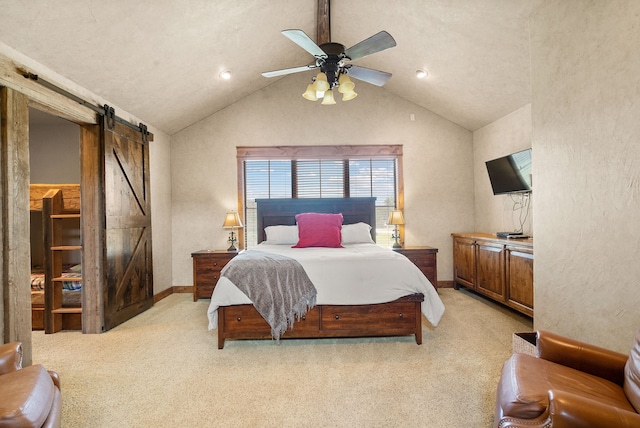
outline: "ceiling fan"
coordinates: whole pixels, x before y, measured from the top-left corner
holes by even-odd
[[[321,69],[303,95],[304,98],[314,101],[322,97],[322,104],[335,104],[332,90],[337,87],[339,92],[343,94],[343,102],[355,98],[354,83],[350,81],[350,77],[378,86],[384,85],[391,78],[392,74],[351,64],[351,62],[395,46],[396,42],[388,32],[381,31],[349,48],[339,43],[330,42],[329,17],[329,0],[318,0],[318,45],[304,31],[297,29],[282,30],[282,34],[314,56],[315,61],[307,65],[261,73],[265,77],[273,77],[296,73],[314,69]]]

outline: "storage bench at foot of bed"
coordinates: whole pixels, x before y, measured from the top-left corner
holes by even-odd
[[[300,320],[296,320],[292,328],[286,331],[280,338],[314,338],[391,336],[414,335],[417,345],[422,344],[421,304],[425,296],[421,294],[413,294],[388,303],[365,305],[319,305],[309,310]],[[263,339],[272,337],[270,326],[251,304],[223,306],[218,308],[218,348],[222,350],[226,339]]]

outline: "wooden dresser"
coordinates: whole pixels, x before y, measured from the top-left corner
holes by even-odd
[[[194,301],[200,298],[211,298],[214,289],[217,282],[220,277],[220,272],[225,265],[234,257],[239,253],[237,252],[231,252],[224,250],[201,250],[191,254],[193,261],[193,276],[194,288],[193,286]]]
[[[437,255],[438,249],[436,248],[425,246],[416,246],[414,247],[405,247],[393,250],[402,254],[411,260],[423,273],[429,280],[437,291]]]
[[[472,289],[496,301],[506,305],[524,314],[533,317],[534,313],[533,286],[533,239],[516,239],[498,238],[495,234],[479,233],[465,233],[461,234],[453,233],[454,286],[457,290],[461,286]]]

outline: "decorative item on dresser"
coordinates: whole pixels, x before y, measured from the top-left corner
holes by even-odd
[[[408,247],[394,248],[394,251],[402,254],[414,263],[429,280],[437,291],[437,253],[439,249],[427,246],[414,246]]]
[[[533,239],[517,239],[499,238],[495,234],[479,233],[453,233],[454,288],[458,289],[462,285],[531,317],[534,317],[533,296]]]
[[[193,261],[193,292],[194,302],[201,298],[210,298],[217,282],[220,277],[220,273],[223,267],[234,257],[238,255],[238,251],[216,250],[200,250],[191,254]]]

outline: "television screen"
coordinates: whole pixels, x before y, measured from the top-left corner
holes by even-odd
[[[528,192],[532,190],[531,161],[531,149],[527,149],[510,155],[492,160],[486,162],[486,165],[494,195],[521,192]]]

